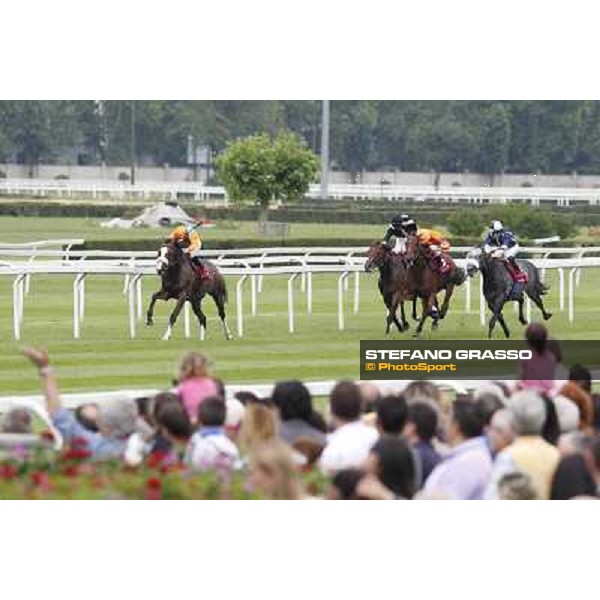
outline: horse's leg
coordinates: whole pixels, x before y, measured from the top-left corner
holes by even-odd
[[[169,340],[172,334],[173,327],[187,299],[187,293],[183,293],[177,300],[176,305],[169,318],[169,323],[166,331],[162,339],[163,341]]]
[[[230,340],[234,338],[230,331],[227,323],[225,310],[224,305],[225,303],[223,294],[219,292],[214,293],[210,293],[216,305],[218,312],[218,314],[222,324],[223,333],[226,340]]]
[[[504,332],[506,338],[510,338],[510,332],[507,326],[502,313],[501,311],[498,316],[498,320]]]
[[[520,298],[518,301],[519,312],[518,319],[519,317],[519,322],[523,325],[527,325],[528,323],[526,317],[525,319],[524,310],[524,297],[522,294]]]
[[[192,300],[190,302],[193,310],[198,320],[200,327],[204,328],[204,331],[206,331],[207,325],[207,320],[205,315],[202,310],[201,305],[201,298],[197,296]]]
[[[548,320],[552,317],[553,313],[546,311],[545,307],[544,307],[542,299],[539,295],[535,295],[528,291],[525,291],[529,297],[539,309],[542,313],[544,320]]]
[[[508,329],[502,315],[502,311],[504,302],[501,298],[494,303],[489,302],[488,305],[489,309],[492,311],[492,315],[490,319],[488,331],[488,338],[491,339],[494,327],[497,321],[500,321],[505,334],[508,338],[509,334]]]
[[[453,284],[449,284],[445,289],[445,293],[444,298],[440,312],[439,318],[442,319],[446,316],[448,310],[451,297],[452,297],[454,286]]]
[[[415,295],[412,302],[412,318],[415,322],[416,321],[420,320],[418,316],[417,315],[416,309],[417,301],[417,296]]]
[[[390,333],[391,325],[394,319],[394,310],[392,309],[393,301],[393,295],[387,294],[383,296],[384,303],[386,307],[387,312],[386,317],[386,326],[385,335],[389,337]]]
[[[422,299],[422,315],[418,325],[412,337],[418,337],[421,333],[425,322],[430,313],[430,308],[429,306],[431,302],[431,296]]]
[[[148,307],[146,318],[146,326],[153,326],[153,317],[154,307],[157,300],[167,300],[168,298],[164,290],[159,290],[161,291],[156,292],[152,295],[150,303]]]
[[[403,301],[398,300],[396,303],[395,309],[393,312],[393,321],[397,328],[399,332],[404,332],[405,328],[403,323],[398,320],[397,314],[397,310],[398,304],[400,304],[402,316],[404,312]]]
[[[436,330],[439,326],[439,322],[442,317],[439,309],[437,295],[433,293],[433,296],[431,304],[430,315],[432,319],[432,330]]]
[[[406,318],[405,313],[404,306],[404,302],[403,300],[400,304],[401,312],[401,320],[403,328],[404,331],[408,330],[410,326]]]

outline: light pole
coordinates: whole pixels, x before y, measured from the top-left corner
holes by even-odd
[[[330,100],[322,100],[322,117],[321,140],[321,199],[327,199],[328,195],[329,163],[329,128]]]
[[[130,142],[131,150],[131,172],[130,179],[131,185],[135,185],[135,171],[136,149],[135,124],[135,102],[133,99],[131,102],[131,144]]]

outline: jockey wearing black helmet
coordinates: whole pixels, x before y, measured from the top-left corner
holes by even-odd
[[[407,235],[403,225],[409,220],[409,216],[406,214],[397,214],[392,218],[388,227],[383,241],[395,251],[399,251],[399,247],[402,245]],[[394,237],[394,243],[390,242]]]

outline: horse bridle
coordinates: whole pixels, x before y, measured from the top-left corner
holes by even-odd
[[[155,261],[157,273],[160,274],[163,268],[167,268],[169,264],[169,260],[167,259],[166,255],[168,251],[168,246],[163,244],[159,250],[159,254]]]

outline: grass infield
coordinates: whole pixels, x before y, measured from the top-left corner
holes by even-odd
[[[359,340],[364,339],[383,339],[385,312],[377,288],[377,275],[361,275],[360,313],[352,315],[353,279],[345,299],[346,330],[339,331],[337,325],[337,277],[325,273],[313,276],[313,315],[308,315],[299,280],[295,282],[296,333],[288,334],[287,303],[287,278],[283,276],[265,277],[262,293],[259,297],[257,317],[250,316],[249,282],[245,283],[244,307],[245,313],[244,338],[224,341],[212,299],[205,301],[205,310],[209,320],[206,340],[202,342],[195,335],[187,341],[183,336],[183,317],[169,342],[160,341],[172,304],[157,303],[154,327],[148,329],[139,324],[137,340],[129,340],[127,302],[122,293],[123,278],[111,276],[91,276],[86,281],[86,311],[81,340],[72,340],[72,276],[37,276],[32,279],[31,292],[26,296],[22,342],[14,343],[12,331],[12,278],[0,278],[0,394],[39,392],[39,383],[33,369],[19,353],[21,347],[29,343],[46,347],[51,354],[63,392],[131,387],[169,387],[179,357],[189,349],[206,351],[213,359],[216,373],[227,382],[267,382],[285,378],[314,379],[335,379],[359,376]],[[596,339],[600,338],[599,270],[584,270],[575,297],[575,323],[569,323],[566,312],[559,313],[557,273],[549,271],[547,281],[551,287],[547,300],[548,308],[556,314],[548,324],[552,335],[560,339]],[[22,241],[63,236],[87,237],[106,231],[84,219],[58,219],[0,218],[0,241]],[[479,321],[479,304],[474,284],[472,312],[464,313],[465,294],[463,288],[458,289],[449,314],[436,333],[427,324],[424,339],[483,339],[486,333]],[[522,337],[523,329],[512,306],[508,306],[505,313],[513,338]],[[235,334],[235,279],[228,279],[229,300],[228,311],[230,327]],[[144,279],[144,305],[159,284],[158,277]],[[340,230],[329,225],[306,225],[308,230],[326,228],[334,235],[340,235]],[[157,236],[155,231],[138,230],[133,234]],[[409,338],[410,334],[394,332],[393,339]],[[540,320],[539,312],[532,306],[532,320]],[[131,232],[111,231],[111,235],[127,235]],[[196,334],[195,320],[192,316],[192,333]],[[495,338],[502,339],[501,330],[497,328]],[[373,228],[374,237],[382,228]],[[294,224],[291,231],[304,226]]]

